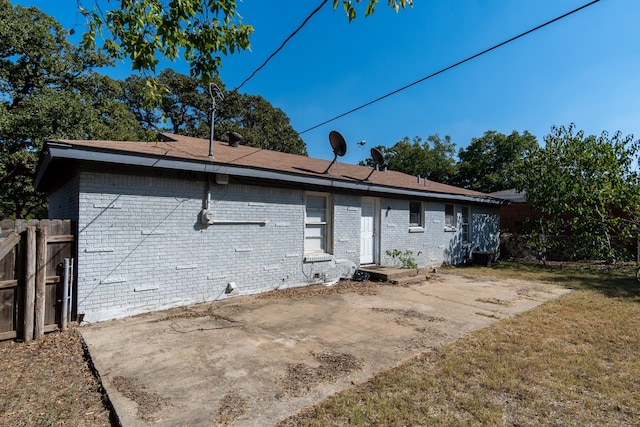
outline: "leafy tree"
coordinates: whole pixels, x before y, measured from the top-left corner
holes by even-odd
[[[536,138],[526,130],[522,135],[514,130],[509,136],[495,131],[487,131],[481,138],[473,138],[468,147],[459,150],[456,176],[453,182],[462,187],[484,192],[492,192],[514,188],[513,179],[515,172],[523,162],[525,154],[538,146]]]
[[[271,150],[303,155],[307,155],[306,146],[304,142],[290,124],[288,116],[280,109],[273,106],[261,96],[256,95],[240,94],[236,91],[226,92],[225,98],[220,104],[220,110],[216,113],[217,121],[214,126],[216,135],[223,135],[231,131],[236,131],[243,135],[243,143],[250,146]]]
[[[154,131],[159,131],[158,124],[162,121],[162,117],[157,105],[151,105],[145,93],[147,89],[147,79],[138,75],[131,75],[122,82],[122,90],[119,99],[127,105],[129,110],[133,113],[139,123],[145,130]]]
[[[149,104],[140,94],[140,89],[146,85],[146,78],[133,76],[126,80],[125,99],[130,108],[143,123],[146,128],[169,131],[173,133],[209,139],[210,131],[210,114],[212,101],[208,86],[203,85],[199,79],[178,73],[170,69],[166,69],[158,75],[157,80],[164,92],[158,105]],[[216,140],[225,140],[229,131],[241,132],[245,145],[289,153],[307,155],[306,145],[290,124],[289,119],[283,111],[274,107],[266,100],[260,96],[241,94],[236,91],[226,92],[220,79],[214,78],[214,84],[221,91],[222,97],[217,97],[214,128]],[[167,128],[162,127],[162,116],[166,121]]]
[[[249,37],[253,32],[253,27],[243,23],[239,14],[236,0],[140,0],[136,1],[120,0],[119,7],[110,9],[105,12],[107,4],[94,0],[95,7],[90,10],[79,3],[80,12],[87,18],[88,30],[83,36],[85,46],[92,48],[96,47],[96,39],[104,32],[102,48],[113,58],[121,60],[127,58],[131,60],[133,69],[149,73],[154,73],[160,57],[175,60],[181,54],[190,65],[191,76],[200,78],[206,83],[213,81],[222,62],[222,56],[245,50],[250,47]],[[334,10],[341,5],[350,21],[356,18],[358,6],[361,0],[333,0]],[[397,11],[413,4],[413,0],[388,0],[388,5]],[[374,12],[377,0],[365,0],[365,17]],[[150,84],[152,88],[156,81],[152,78]],[[159,99],[160,93],[155,91]]]
[[[450,136],[446,135],[443,140],[437,135],[430,135],[427,140],[431,147],[428,151],[428,170],[423,172],[426,177],[437,182],[448,183],[453,179],[456,170],[454,157],[455,153],[455,145],[451,140]],[[426,142],[425,149],[426,151]]]
[[[109,63],[103,55],[70,44],[66,39],[67,33],[56,20],[33,7],[12,6],[7,0],[0,0],[0,113],[0,217],[25,217],[46,215],[44,195],[35,193],[32,184],[37,159],[44,140],[49,138],[106,139],[142,139],[145,134],[125,105],[113,98],[119,90],[119,83],[107,77],[94,74],[90,69]]]
[[[357,6],[362,0],[333,0],[333,6],[335,10],[341,3],[346,15],[351,22],[357,15]],[[408,6],[413,6],[413,0],[388,0],[387,2],[389,6],[397,12],[401,9],[400,8],[404,9]],[[368,0],[363,3],[366,3],[365,12],[365,16],[368,16],[374,12],[376,4],[379,0]]]
[[[612,261],[625,255],[615,240],[630,243],[636,240],[640,221],[640,178],[637,167],[640,150],[640,140],[633,141],[633,136],[623,137],[619,131],[612,136],[605,132],[597,137],[592,135],[586,136],[573,125],[566,127],[552,127],[551,133],[544,138],[545,146],[533,149],[523,162],[517,188],[526,192],[528,201],[544,215],[538,221],[540,237],[538,243],[545,252],[556,248],[572,258],[597,258]],[[559,240],[554,237],[561,234],[568,234],[572,239]]]
[[[455,173],[455,161],[453,157],[455,153],[455,145],[447,134],[443,140],[438,134],[428,136],[424,143],[421,137],[417,136],[411,140],[407,137],[390,147],[377,147],[383,154],[387,160],[389,169],[413,175],[419,175],[433,181],[444,183],[448,183]],[[371,165],[371,159],[368,159],[368,164]]]

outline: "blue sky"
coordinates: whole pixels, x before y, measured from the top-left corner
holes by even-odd
[[[489,129],[505,133],[528,130],[541,142],[552,126],[574,124],[589,134],[599,134],[604,130],[640,136],[640,0],[602,0],[590,7],[516,41],[352,114],[301,135],[311,157],[333,158],[327,135],[332,130],[338,130],[347,140],[348,152],[342,160],[354,164],[369,156],[369,148],[379,145],[389,146],[406,136],[449,135],[459,149]],[[341,10],[334,11],[328,3],[287,45],[274,59],[242,88],[242,92],[261,95],[288,115],[294,128],[300,132],[455,63],[587,3],[589,0],[415,0],[415,6],[396,14],[381,0],[374,15],[349,23]],[[262,63],[321,1],[245,0],[237,3],[244,22],[255,26],[251,51],[225,57],[220,76],[229,90],[236,87]],[[76,0],[20,0],[13,3],[36,6],[55,17],[66,27],[82,31],[83,18],[76,13]],[[112,72],[112,77],[122,79],[131,73],[127,64],[120,64]],[[188,73],[188,65],[183,61],[165,64],[179,72]],[[363,147],[356,144],[361,140],[368,141]]]

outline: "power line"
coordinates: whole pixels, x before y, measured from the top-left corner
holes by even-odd
[[[294,32],[287,37],[284,41],[264,62],[264,63],[251,73],[252,74],[248,77],[234,90],[238,90],[246,83],[252,78],[282,49],[283,49],[290,39],[294,37],[307,23],[327,2],[329,0],[323,0],[320,4],[302,23]]]
[[[593,1],[533,28],[507,40],[500,43],[447,67],[411,83],[368,102],[305,130],[298,133],[300,135],[341,118],[366,107],[405,90],[426,80],[436,76],[474,59],[505,45],[525,36],[542,28],[569,16],[600,1],[601,0],[593,0]]]

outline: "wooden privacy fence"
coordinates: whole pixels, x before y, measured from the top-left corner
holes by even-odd
[[[75,246],[71,220],[2,220],[0,224],[0,340],[20,338],[27,342],[41,337],[44,333],[60,328],[64,329],[71,318],[73,303],[73,262]]]

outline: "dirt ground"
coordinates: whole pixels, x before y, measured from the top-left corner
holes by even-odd
[[[112,425],[110,418],[110,410],[103,400],[103,394],[99,381],[95,378],[85,354],[81,340],[76,328],[72,328],[66,331],[47,334],[42,340],[28,344],[6,341],[0,343],[0,426],[48,426],[52,425],[108,427]]]
[[[346,388],[366,381],[380,371],[393,367],[424,351],[455,340],[471,331],[486,327],[503,318],[511,317],[567,292],[564,288],[539,283],[438,274],[418,284],[402,286],[364,282],[341,282],[331,287],[318,286],[282,290],[251,297],[242,297],[79,327],[120,423],[126,426],[271,425]]]

